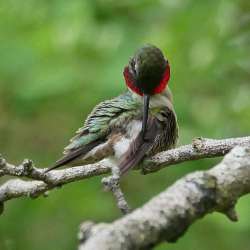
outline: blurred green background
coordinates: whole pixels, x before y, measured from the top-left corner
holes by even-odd
[[[87,1],[73,0],[23,0],[0,1],[0,151],[10,162],[17,163],[26,158],[32,158],[37,166],[49,166],[61,155],[61,151],[75,131],[83,122],[89,112],[99,102],[117,95],[125,90],[122,72],[129,58],[137,48],[146,43],[153,43],[162,49],[171,63],[172,75],[170,85],[174,96],[180,129],[180,144],[189,143],[193,137],[201,136],[215,138],[222,138],[249,135],[250,109],[250,2],[246,0],[212,0],[208,1],[184,0],[127,0],[123,1],[109,0]],[[64,186],[62,189],[52,191],[47,199],[42,197],[33,200],[26,198],[13,200],[6,203],[5,212],[0,218],[0,250],[76,250],[78,225],[84,220],[111,221],[121,216],[110,194],[102,191],[99,177]],[[188,250],[207,249],[236,250],[250,250],[250,197],[243,197],[237,205],[240,221],[234,224],[219,214],[212,214],[194,224],[184,236],[175,244],[162,244],[154,249]],[[132,171],[123,180],[122,185],[130,204],[134,207],[139,206],[186,174],[195,170],[206,169],[215,164],[220,159],[212,159],[193,162],[187,162],[144,177],[137,171]]]

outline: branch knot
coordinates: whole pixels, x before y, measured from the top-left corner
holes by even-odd
[[[23,168],[25,176],[26,175],[28,175],[32,172],[33,168],[33,164],[32,160],[28,159],[24,159],[24,161],[22,163]]]
[[[201,137],[196,137],[198,138],[194,138],[192,141],[192,145],[195,151],[198,152],[202,152],[204,150],[205,146],[205,141],[206,141],[205,139]]]
[[[0,169],[5,167],[7,163],[5,159],[3,158],[1,154],[0,155]]]

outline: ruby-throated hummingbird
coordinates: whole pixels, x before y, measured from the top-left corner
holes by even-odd
[[[116,163],[120,170],[120,174],[123,174],[140,163],[144,158],[152,155],[158,152],[174,147],[178,137],[178,127],[176,117],[173,106],[171,93],[167,85],[170,77],[170,66],[168,61],[164,56],[160,49],[151,45],[146,45],[138,50],[124,69],[124,74],[125,82],[128,88],[126,92],[113,99],[102,102],[96,106],[87,118],[82,128],[78,129],[75,136],[70,140],[70,144],[64,149],[64,156],[55,163],[48,171],[59,167],[63,165],[76,165],[96,162],[107,158]]]

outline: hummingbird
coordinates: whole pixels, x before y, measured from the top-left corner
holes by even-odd
[[[160,49],[152,45],[146,45],[138,49],[125,67],[123,73],[127,89],[124,93],[110,100],[104,101],[97,105],[88,116],[83,126],[77,130],[76,134],[70,141],[69,145],[65,147],[63,155],[48,171],[55,169],[64,165],[73,166],[92,163],[107,159],[113,161],[119,169],[121,175],[125,174],[128,170],[137,166],[142,163],[145,157],[149,157],[157,153],[175,147],[178,137],[178,130],[177,117],[173,105],[173,99],[168,84],[170,77],[170,65]]]

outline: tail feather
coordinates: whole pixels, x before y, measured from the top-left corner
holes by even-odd
[[[142,160],[145,155],[145,154],[148,150],[150,145],[146,144],[144,144],[140,146],[139,150],[138,150],[134,153],[136,154],[130,155],[130,157],[124,159],[119,165],[119,167],[121,175],[125,174],[129,169],[134,167],[135,166]]]
[[[83,156],[95,147],[99,145],[102,141],[100,140],[96,140],[73,151],[71,151],[67,154],[58,160],[56,162],[52,167],[48,168],[45,172],[48,172],[54,169],[58,168],[71,162],[78,158],[78,157]]]
[[[134,167],[135,166],[141,161],[152,146],[156,136],[159,131],[158,128],[158,124],[156,119],[150,118],[149,117],[148,123],[148,127],[144,137],[144,139],[141,131],[131,145],[130,149],[126,152],[124,156],[121,160],[119,164],[120,174],[122,175],[126,173],[129,169]]]

